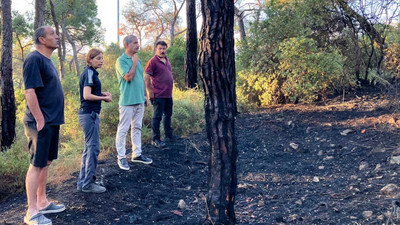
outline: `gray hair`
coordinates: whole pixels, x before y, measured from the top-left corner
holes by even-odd
[[[34,33],[34,38],[35,44],[41,44],[39,40],[40,37],[45,37],[46,35],[46,30],[45,28],[49,26],[42,26],[38,28],[37,28]]]
[[[124,47],[128,45],[133,42],[133,39],[138,37],[134,36],[136,35],[130,35],[126,36],[123,40]]]

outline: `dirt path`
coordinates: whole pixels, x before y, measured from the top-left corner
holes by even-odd
[[[399,140],[399,129],[396,123],[400,116],[391,106],[390,99],[376,96],[366,96],[343,103],[336,101],[324,106],[312,105],[295,105],[265,109],[257,113],[239,115],[237,121],[237,131],[239,155],[238,166],[238,182],[236,210],[238,224],[384,224],[390,215],[393,197],[382,194],[380,190],[388,184],[399,184],[399,165],[389,161],[400,155]],[[101,195],[78,193],[75,188],[75,179],[67,181],[60,187],[50,189],[49,196],[66,204],[67,210],[60,214],[48,216],[53,220],[53,224],[202,224],[206,214],[204,196],[206,192],[208,145],[204,132],[172,144],[169,150],[162,151],[150,146],[145,146],[145,152],[155,160],[152,165],[131,164],[131,171],[120,171],[114,158],[103,160],[99,166],[99,177],[103,179],[108,191]],[[25,196],[21,194],[11,198],[6,202],[0,204],[0,224],[21,224],[25,208]],[[178,203],[182,199],[188,207],[182,209],[178,208]],[[395,222],[399,222],[398,218],[393,218]]]

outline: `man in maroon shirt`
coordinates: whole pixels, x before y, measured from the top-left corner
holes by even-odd
[[[145,82],[154,111],[152,122],[153,137],[152,138],[152,145],[161,148],[167,147],[165,143],[161,141],[160,130],[160,123],[163,116],[163,122],[165,134],[165,142],[174,141],[173,131],[171,127],[171,120],[173,104],[172,94],[173,86],[173,80],[170,63],[166,55],[167,49],[167,43],[163,41],[158,41],[156,44],[156,55],[148,61],[145,71]]]

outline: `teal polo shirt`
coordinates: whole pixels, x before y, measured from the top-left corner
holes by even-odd
[[[138,62],[135,75],[133,79],[129,83],[122,77],[127,73],[128,73],[131,68],[133,64],[132,58],[124,53],[116,60],[115,69],[116,67],[116,72],[118,79],[120,92],[119,105],[125,106],[138,104],[145,103],[145,99],[144,94],[145,89],[143,75],[143,69],[140,59]]]

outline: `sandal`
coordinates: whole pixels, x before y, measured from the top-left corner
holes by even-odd
[[[65,210],[65,206],[62,204],[57,204],[57,205],[52,202],[48,205],[48,206],[38,211],[43,214],[56,213],[61,212]]]
[[[24,223],[28,224],[29,225],[52,225],[52,221],[44,216],[42,213],[38,213],[28,219],[28,218],[26,215],[24,218]]]

